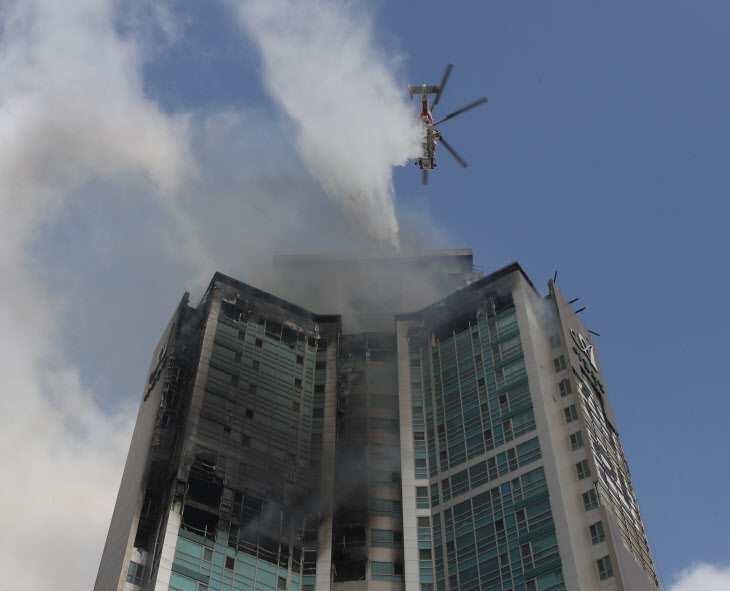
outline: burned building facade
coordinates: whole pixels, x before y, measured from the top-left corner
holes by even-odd
[[[473,269],[470,250],[388,258],[393,277],[385,306],[373,306],[368,272],[351,261],[342,267],[361,280],[340,283],[338,300],[356,304],[329,308],[337,314],[320,315],[218,273],[198,306],[192,308],[184,296],[155,351],[94,590],[252,591],[477,590],[545,591],[606,589],[657,590],[657,578],[592,337],[552,281],[547,296],[541,296],[516,262],[485,277]],[[334,289],[326,274],[336,273],[337,262],[288,257],[279,266],[310,279],[308,306],[320,300],[316,290]],[[401,276],[414,271],[439,288],[416,289]],[[384,261],[368,260],[367,269],[375,269]]]

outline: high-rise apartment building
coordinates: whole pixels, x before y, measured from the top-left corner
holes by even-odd
[[[256,591],[474,590],[501,591],[658,590],[657,578],[592,336],[552,281],[542,297],[516,262],[487,276],[473,270],[470,250],[381,258],[345,257],[282,257],[277,265],[290,279],[291,299],[327,315],[313,312],[218,273],[195,309],[185,295],[162,337],[153,358],[96,583],[95,590]]]

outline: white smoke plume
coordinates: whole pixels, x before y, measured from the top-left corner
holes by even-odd
[[[376,47],[368,16],[355,13],[354,4],[331,0],[310,1],[284,0],[243,0],[238,3],[241,24],[258,45],[262,58],[264,82],[273,98],[294,122],[294,140],[301,157],[310,173],[342,208],[350,223],[378,241],[398,247],[398,225],[395,213],[392,167],[402,165],[419,154],[422,131],[415,119],[412,107],[406,102],[403,89],[395,80],[387,57]]]
[[[185,170],[193,168],[186,147],[186,120],[167,116],[145,97],[140,77],[140,56],[134,42],[115,33],[113,0],[10,0],[0,3],[0,276],[3,280],[0,343],[1,373],[0,414],[5,418],[0,434],[0,501],[3,532],[15,532],[0,539],[0,567],[6,587],[32,591],[58,586],[59,576],[69,588],[88,588],[96,570],[135,414],[126,404],[117,404],[118,415],[104,412],[65,354],[60,322],[64,311],[61,299],[42,280],[32,254],[36,239],[52,222],[64,217],[73,200],[101,201],[108,196],[83,191],[91,182],[103,182],[123,187],[125,178],[150,187],[163,207],[183,221],[173,197]]]

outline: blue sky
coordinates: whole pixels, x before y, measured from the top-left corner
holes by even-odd
[[[291,10],[276,18],[297,20],[303,40],[324,35],[323,47],[352,57],[354,72],[324,71],[327,55],[313,45],[276,67],[295,83],[283,94],[260,50],[281,24],[276,20],[265,37],[267,14],[254,12],[259,2],[144,2],[123,11],[114,2],[28,0],[0,2],[0,88],[1,272],[5,278],[2,351],[7,361],[2,407],[17,423],[0,438],[6,474],[25,483],[3,501],[40,508],[37,526],[66,533],[78,517],[60,516],[57,507],[87,501],[89,489],[99,498],[82,529],[95,533],[89,541],[77,533],[77,555],[49,542],[46,560],[84,560],[83,576],[93,580],[150,352],[184,290],[196,297],[216,269],[266,287],[271,253],[376,248],[373,238],[392,206],[404,247],[474,248],[475,262],[490,271],[518,259],[541,291],[557,269],[559,286],[570,299],[579,297],[586,325],[599,334],[599,352],[661,581],[669,589],[680,573],[701,562],[727,569],[730,565],[727,455],[730,407],[724,376],[728,351],[730,135],[727,25],[730,9],[726,3],[632,2],[352,3],[344,13],[347,35],[326,37],[333,30]],[[448,62],[456,65],[438,109],[443,115],[485,94],[490,103],[440,127],[447,139],[472,166],[464,170],[442,149],[427,188],[413,164],[390,169],[403,134],[390,134],[409,103],[406,83],[438,83]],[[326,137],[351,144],[360,166],[335,153],[322,156],[351,174],[323,175],[316,147]],[[356,207],[322,190],[327,183],[341,188],[351,178],[367,187]],[[13,439],[31,429],[43,433],[37,445],[12,455]],[[57,471],[57,491],[30,493],[45,469]],[[43,573],[30,573],[15,581],[25,589],[48,588]],[[9,544],[0,548],[10,565],[24,560]],[[686,577],[707,575],[708,568],[692,570]],[[348,89],[330,83],[346,79]]]

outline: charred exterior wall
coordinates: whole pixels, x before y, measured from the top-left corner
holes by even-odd
[[[133,548],[144,564],[143,587],[158,588],[156,582],[170,508],[180,513],[182,529],[211,540],[224,539],[229,547],[299,573],[315,575],[321,522],[332,515],[332,486],[323,486],[323,457],[334,457],[337,360],[340,317],[316,315],[218,273],[199,306],[192,310],[184,297],[155,351],[95,588],[99,590],[123,589]]]
[[[188,419],[184,449],[177,473],[177,486],[182,504],[182,528],[212,540],[224,534],[230,548],[302,574],[316,574],[319,526],[331,510],[331,494],[323,486],[323,460],[328,445],[325,426],[329,417],[334,426],[336,367],[328,369],[338,358],[327,353],[338,351],[339,317],[315,315],[222,275],[216,275],[208,321],[216,325],[203,391],[194,393],[191,404],[195,411]]]
[[[395,353],[395,336],[390,333],[363,333],[343,336],[340,353],[340,388],[338,396],[338,434],[335,469],[335,507],[333,533],[333,582],[366,581],[370,559],[377,558],[402,565],[402,515],[380,515],[374,504],[376,499],[400,503],[400,476],[398,410]],[[396,539],[378,539],[378,532],[392,532]]]
[[[129,562],[134,546],[148,551],[163,514],[164,500],[175,463],[173,458],[177,447],[180,423],[194,355],[197,314],[188,305],[188,295],[186,292],[154,351],[133,435],[95,585],[95,590],[123,589]]]

